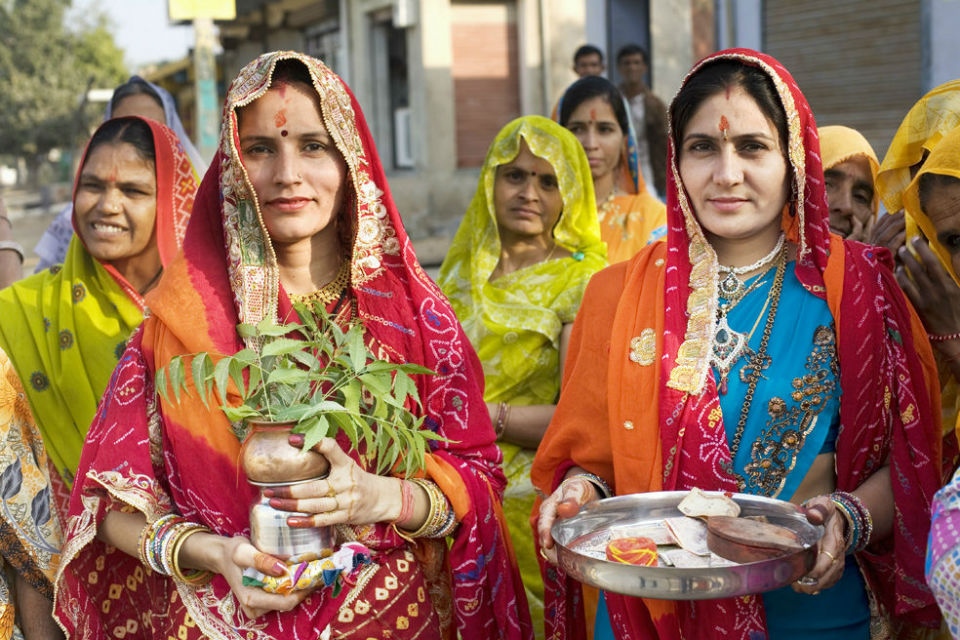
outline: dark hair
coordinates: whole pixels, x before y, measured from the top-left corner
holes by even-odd
[[[277,62],[272,75],[271,84],[278,82],[301,82],[312,86],[313,82],[312,78],[305,64],[296,59],[284,59]]]
[[[591,55],[595,55],[599,56],[600,62],[603,63],[604,57],[603,52],[597,46],[589,44],[584,44],[576,50],[573,56],[573,61],[575,65],[579,59]]]
[[[624,57],[631,55],[640,54],[642,57],[645,64],[649,65],[649,56],[645,48],[637,44],[631,43],[623,46],[618,50],[616,60],[618,65]]]
[[[626,136],[629,130],[629,116],[624,105],[623,96],[614,84],[605,78],[598,76],[586,76],[573,83],[564,94],[561,101],[559,115],[559,121],[562,126],[566,126],[572,114],[581,103],[596,97],[602,97],[611,107],[622,132]]]
[[[164,110],[163,100],[152,87],[144,80],[138,76],[134,76],[124,83],[117,87],[114,91],[110,101],[110,109],[111,114],[125,98],[135,95],[146,95],[152,98]]]
[[[741,87],[754,99],[762,113],[773,123],[779,135],[781,146],[785,154],[788,147],[788,135],[786,113],[772,80],[758,68],[734,60],[717,60],[706,64],[693,74],[675,96],[670,106],[669,113],[675,147],[679,151],[685,130],[691,118],[704,101],[713,96],[734,87]]]
[[[105,121],[94,133],[88,145],[84,163],[97,147],[107,144],[129,143],[136,149],[138,154],[142,159],[156,164],[156,153],[151,129],[145,121],[137,117],[123,117]]]
[[[960,185],[960,178],[953,176],[928,172],[921,175],[918,182],[918,195],[920,207],[922,211],[926,211],[927,205],[934,190],[940,188],[948,188],[953,186]]]

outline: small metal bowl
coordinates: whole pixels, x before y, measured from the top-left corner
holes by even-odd
[[[684,516],[676,507],[689,492],[676,491],[626,495],[602,500],[589,504],[573,517],[555,521],[551,533],[556,543],[559,564],[568,575],[579,581],[607,591],[633,596],[673,600],[692,600],[722,598],[766,592],[787,585],[809,572],[816,560],[817,544],[823,533],[823,527],[811,524],[795,504],[760,496],[733,493],[732,499],[741,506],[741,516],[763,516],[771,523],[789,528],[796,532],[804,548],[800,551],[775,558],[744,564],[690,568],[639,566],[610,561],[605,558],[605,543],[612,539],[637,535],[636,531],[661,525],[665,518]]]

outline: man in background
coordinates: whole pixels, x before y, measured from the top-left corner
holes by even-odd
[[[879,166],[877,157],[871,145],[859,131],[845,126],[825,126],[818,128],[831,230],[845,238],[868,243],[871,230],[877,216],[879,200],[874,186]]]
[[[584,44],[575,51],[573,58],[573,71],[581,78],[585,76],[592,75],[598,76],[603,75],[605,68],[603,52],[596,46],[589,44]]]
[[[627,44],[619,49],[616,59],[617,70],[621,80],[620,89],[630,105],[630,114],[636,134],[641,171],[649,190],[661,200],[666,192],[667,117],[665,104],[650,89],[646,83],[646,77],[649,71],[649,58],[645,49],[637,44]]]

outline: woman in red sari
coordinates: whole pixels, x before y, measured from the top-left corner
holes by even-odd
[[[228,93],[218,157],[202,183],[181,258],[173,264],[148,302],[152,313],[121,361],[83,451],[58,584],[55,613],[71,637],[97,638],[123,631],[135,637],[280,638],[525,638],[531,634],[526,611],[515,606],[520,587],[500,518],[500,498],[505,482],[499,467],[500,456],[482,396],[480,366],[447,302],[418,264],[395,207],[360,107],[343,82],[318,60],[291,51],[263,55],[242,69]],[[427,454],[426,478],[412,490],[402,478],[376,475],[362,466],[358,453],[345,454],[335,439],[324,439],[317,449],[331,461],[329,478],[303,484],[300,491],[277,497],[312,524],[337,524],[338,541],[356,541],[370,550],[370,562],[346,576],[343,589],[321,588],[282,595],[244,584],[241,573],[251,567],[273,577],[283,573],[278,559],[259,552],[249,543],[249,507],[255,494],[238,464],[240,441],[222,412],[185,397],[179,403],[156,399],[153,374],[175,355],[202,352],[234,353],[244,346],[236,323],[289,317],[292,300],[325,300],[329,311],[361,318],[373,351],[394,361],[419,363],[438,373],[417,378],[426,427],[443,437]],[[169,533],[155,527],[164,518],[192,532],[170,543],[171,554],[153,570],[149,542]],[[444,509],[444,531],[426,525],[428,495],[438,496]]]
[[[798,583],[772,592],[730,599],[677,602],[606,594],[612,628],[617,638],[877,638],[910,625],[914,630],[938,628],[940,615],[923,578],[923,545],[929,525],[929,503],[940,482],[939,419],[936,371],[922,325],[896,284],[886,252],[830,234],[815,122],[809,107],[789,73],[773,58],[750,50],[728,50],[697,63],[671,105],[667,242],[646,247],[631,261],[605,269],[590,282],[576,321],[558,408],[534,462],[532,482],[547,496],[538,510],[538,541],[548,559],[556,560],[549,527],[561,513],[614,491],[617,495],[697,488],[757,494],[805,504],[809,518],[825,526],[815,565]],[[554,586],[552,638],[576,638],[584,635],[578,585],[550,564],[545,576]]]

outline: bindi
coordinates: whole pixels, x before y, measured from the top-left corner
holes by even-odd
[[[274,117],[275,127],[279,128],[286,124],[287,121],[284,109],[280,109],[282,110],[277,111]]]
[[[280,135],[283,137],[287,137],[288,135],[288,131],[284,129],[282,131],[281,129]]]
[[[728,139],[729,123],[725,115],[721,115],[718,126],[722,138],[725,142]]]
[[[597,117],[596,113],[596,109],[591,109],[590,112],[590,118],[591,122],[596,121]]]

